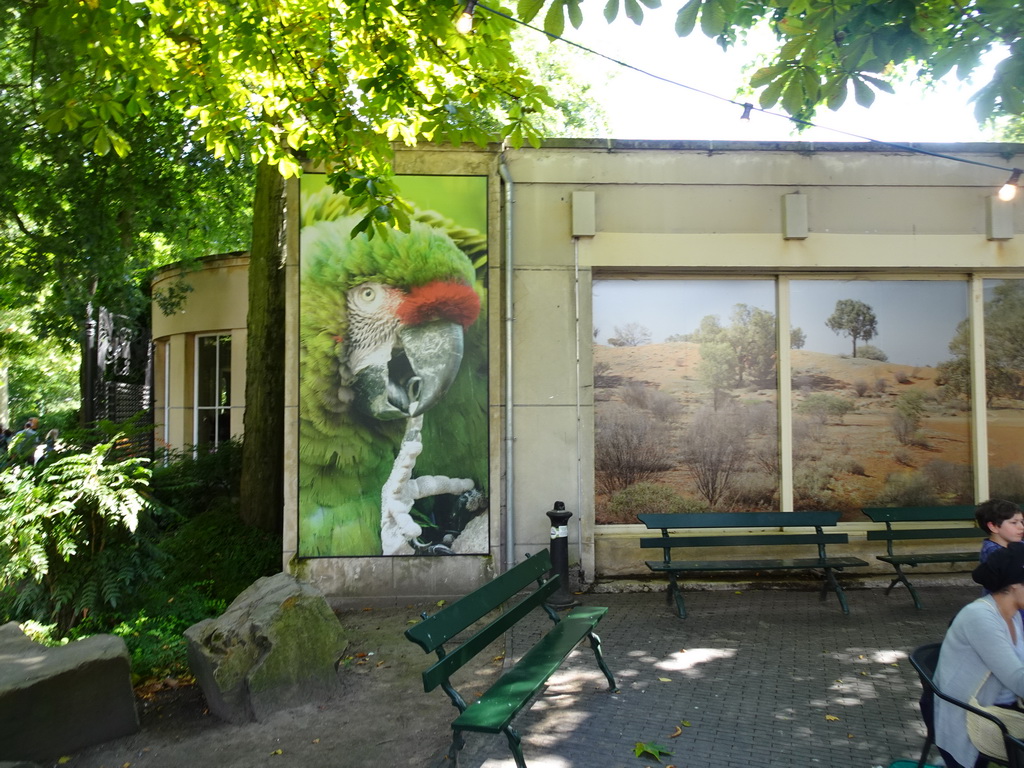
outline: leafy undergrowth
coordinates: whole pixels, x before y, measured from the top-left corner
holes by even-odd
[[[166,531],[156,543],[167,558],[161,562],[165,577],[146,585],[117,610],[91,614],[71,631],[69,640],[100,633],[111,633],[123,638],[131,655],[133,682],[142,696],[194,682],[188,671],[186,642],[182,632],[203,619],[219,616],[237,595],[257,579],[280,571],[281,538],[243,524],[233,507],[226,500]],[[36,625],[32,634],[38,641],[48,642],[47,628]]]

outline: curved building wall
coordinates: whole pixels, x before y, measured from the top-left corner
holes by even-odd
[[[153,314],[154,366],[154,414],[156,446],[172,450],[184,450],[198,444],[219,442],[242,434],[244,409],[248,255],[242,252],[204,258],[197,269],[183,273],[177,266],[169,267],[158,273],[153,283],[154,296],[170,291],[182,279],[190,288],[178,309],[167,315],[155,306]]]

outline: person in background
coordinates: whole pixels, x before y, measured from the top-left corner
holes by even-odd
[[[987,590],[987,594],[963,607],[950,625],[943,640],[935,673],[935,682],[938,690],[967,703],[973,696],[979,705],[1018,709],[1017,698],[1024,695],[1024,626],[1020,613],[1024,606],[1024,543],[1012,542],[993,551],[972,573],[972,578]],[[966,710],[939,698],[933,697],[935,742],[943,756],[947,768],[974,768],[988,763],[968,736]]]
[[[35,453],[35,464],[39,464],[42,461],[52,456],[56,449],[56,443],[59,436],[59,430],[55,428],[49,430],[46,434],[44,441],[36,446]]]
[[[1020,542],[1024,537],[1024,515],[1018,505],[1012,502],[1000,499],[991,499],[979,505],[975,511],[975,517],[979,528],[988,534],[988,538],[983,541],[979,558],[983,563],[993,552],[1005,547],[1012,542]]]
[[[12,462],[24,464],[34,464],[35,456],[35,449],[39,442],[38,433],[37,433],[39,421],[37,417],[31,417],[26,422],[22,430],[15,434],[9,444],[9,456]]]

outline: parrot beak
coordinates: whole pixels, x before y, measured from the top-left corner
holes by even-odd
[[[367,365],[358,372],[355,385],[361,408],[376,419],[383,420],[403,419],[421,414],[433,407],[445,394],[453,382],[459,370],[463,354],[463,331],[459,324],[441,320],[400,329],[398,335],[400,347],[396,348],[388,365]]]

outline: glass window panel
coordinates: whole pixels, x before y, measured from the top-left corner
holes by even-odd
[[[217,405],[217,369],[218,349],[217,336],[204,336],[197,339],[196,403],[198,407],[211,407]]]
[[[218,340],[218,397],[217,404],[221,406],[230,406],[231,365],[230,367],[231,355],[231,340],[230,336],[220,336]]]
[[[196,423],[194,440],[197,445],[216,445],[230,436],[230,335],[211,335],[196,338]]]
[[[984,280],[984,291],[986,391],[990,497],[1008,499],[1019,503],[1024,501],[1024,376],[1024,280],[993,280]],[[969,344],[966,334],[957,340],[955,364],[951,372],[951,386],[965,389],[968,382],[966,360]]]
[[[778,509],[779,467],[778,455],[775,284],[773,280],[598,280],[593,285],[596,509],[598,523],[633,523],[637,512],[760,510]]]
[[[956,347],[967,326],[968,290],[967,281],[859,280],[795,280],[790,283],[791,318],[804,343],[792,353],[794,508],[843,510],[847,519],[857,517],[862,506],[912,506],[973,503],[969,391],[952,385],[952,377],[967,360],[958,361]]]

